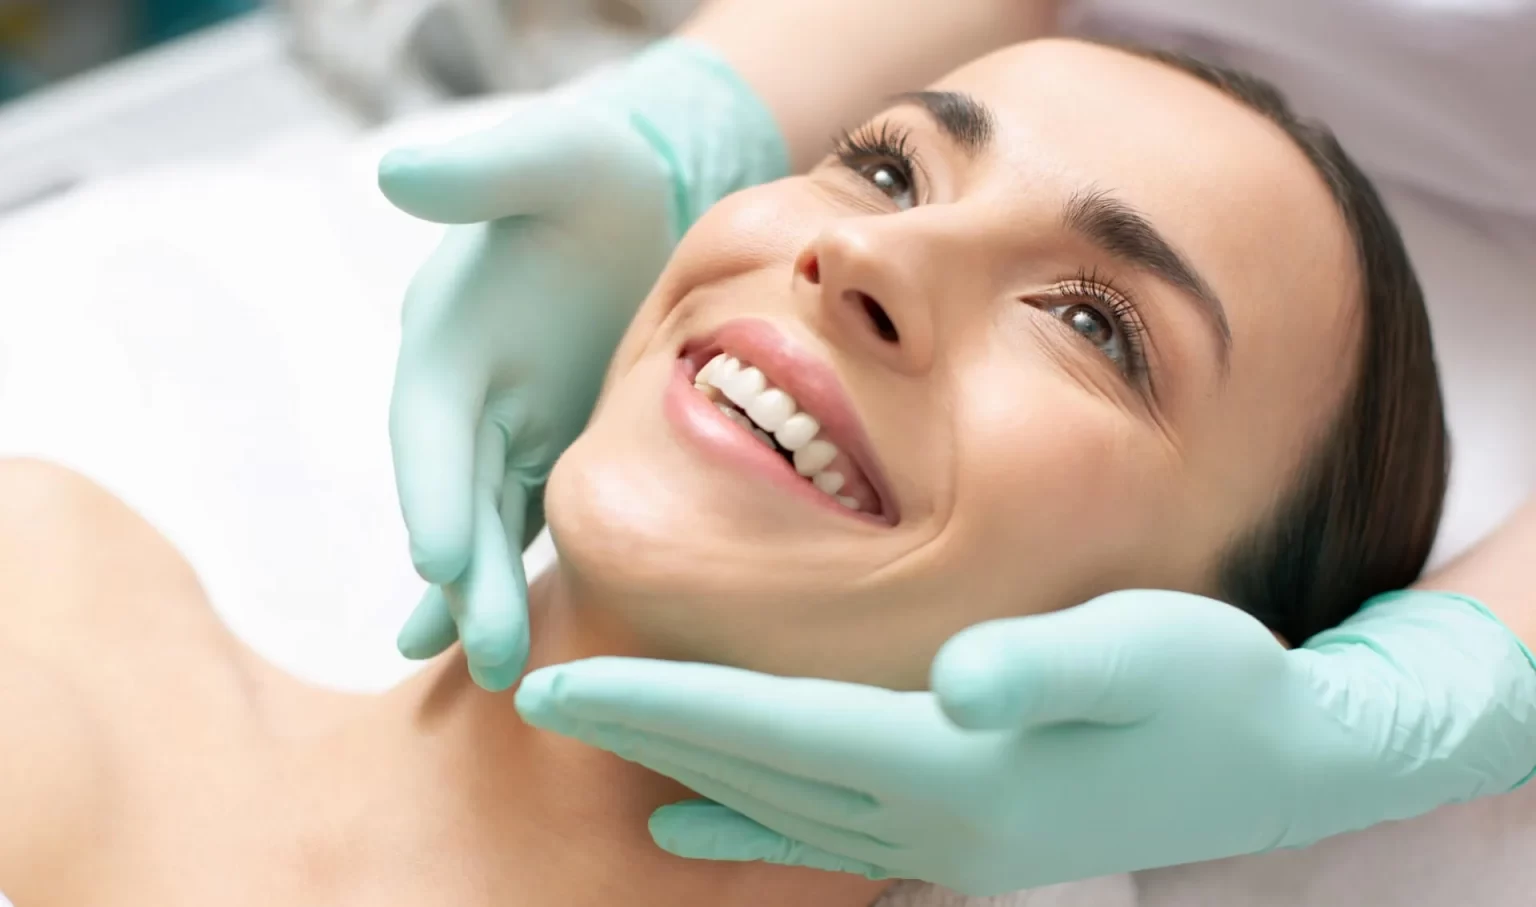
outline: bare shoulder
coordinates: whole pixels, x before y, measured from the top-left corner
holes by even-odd
[[[0,642],[24,646],[66,669],[110,673],[123,664],[142,682],[164,664],[179,670],[191,666],[184,659],[230,661],[239,655],[228,632],[212,610],[194,570],[162,534],[108,490],[68,468],[37,460],[0,459]]]
[[[149,730],[164,735],[174,716],[229,715],[243,688],[237,648],[209,607],[193,571],[162,535],[112,494],[79,474],[53,464],[30,460],[0,460],[0,818],[0,889],[18,903],[27,903],[27,879],[70,879],[67,862],[82,851],[90,834],[108,820],[138,752],[153,744]]]

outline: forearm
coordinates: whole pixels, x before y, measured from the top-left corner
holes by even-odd
[[[678,32],[719,52],[763,100],[782,131],[794,170],[804,170],[825,153],[827,140],[836,130],[854,124],[878,110],[887,95],[924,86],[955,67],[995,49],[1049,33],[1055,23],[1056,0],[729,0],[710,1]]]
[[[1414,587],[1429,590],[1453,592],[1472,597],[1486,605],[1531,651],[1536,651],[1536,586],[1532,585],[1530,573],[1532,560],[1536,557],[1536,498],[1532,498],[1513,517],[1491,536],[1451,563],[1421,579]]]

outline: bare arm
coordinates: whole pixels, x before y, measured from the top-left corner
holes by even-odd
[[[1536,589],[1531,576],[1532,565],[1536,558],[1536,498],[1532,498],[1497,532],[1451,563],[1420,580],[1416,588],[1455,592],[1473,597],[1491,609],[1532,651],[1536,651]]]
[[[877,111],[887,95],[920,88],[959,65],[998,48],[1050,33],[1056,20],[1057,0],[712,0],[680,30],[680,34],[714,48],[744,77],[771,110],[786,140],[795,171],[806,169],[825,152],[827,138],[837,130],[856,123]]]

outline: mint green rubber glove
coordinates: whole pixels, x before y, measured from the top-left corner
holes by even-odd
[[[399,649],[410,658],[429,658],[460,639],[476,682],[491,690],[506,689],[521,674],[527,657],[526,584],[519,552],[542,526],[542,489],[554,461],[585,426],[614,348],[681,234],[704,208],[738,188],[784,176],[788,155],[769,112],[723,61],[702,47],[675,39],[658,45],[627,64],[530,101],[502,125],[436,148],[392,152],[379,163],[379,186],[394,204],[417,217],[455,225],[415,277],[407,294],[389,424],[398,490],[417,571],[432,584],[398,638]]]
[[[1413,592],[1381,596],[1349,621],[1288,652],[1257,621],[1224,604],[1175,592],[1115,593],[1059,613],[990,622],[963,631],[945,645],[932,666],[932,693],[903,693],[821,680],[776,678],[723,667],[605,657],[542,669],[526,677],[515,702],[526,721],[606,749],[672,777],[707,799],[664,807],[652,815],[650,831],[661,848],[688,857],[797,864],[882,878],[917,878],[978,896],[1119,872],[1306,845],[1321,838],[1515,787],[1536,767],[1536,664],[1518,640],[1478,603],[1453,595]]]

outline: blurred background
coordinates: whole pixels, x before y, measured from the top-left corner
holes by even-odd
[[[0,0],[0,214],[62,192],[87,179],[238,148],[296,128],[357,131],[463,98],[547,87],[671,30],[697,5],[697,0]]]
[[[396,651],[394,635],[421,596],[394,491],[386,418],[404,289],[443,229],[395,210],[376,189],[376,161],[391,146],[437,142],[503,121],[527,94],[632,51],[687,17],[697,0],[0,0],[0,455],[47,458],[93,478],[154,524],[195,569],[219,616],[238,638],[286,672],[335,689],[383,690],[414,670]],[[555,555],[546,533],[524,558],[533,574]]]

